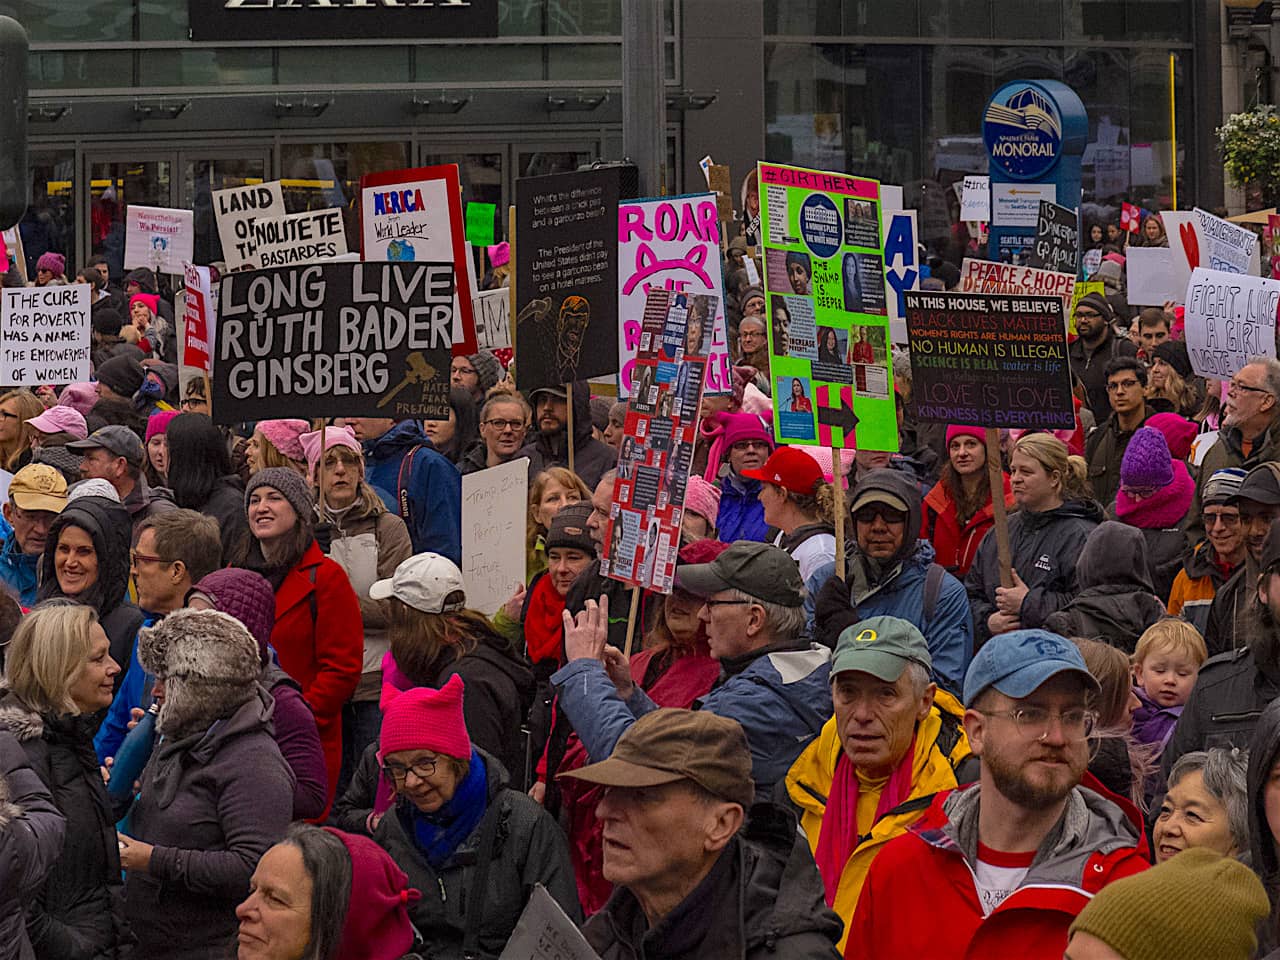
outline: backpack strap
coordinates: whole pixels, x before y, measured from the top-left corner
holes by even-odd
[[[481,960],[482,955],[479,948],[480,927],[484,912],[483,907],[487,900],[487,882],[495,840],[502,814],[503,801],[500,793],[490,806],[482,820],[476,866],[466,905],[466,919],[462,942],[462,960]]]
[[[402,460],[397,481],[397,495],[400,515],[411,533],[414,528],[412,516],[412,508],[407,484],[412,471],[413,463],[417,453],[423,448],[422,443],[414,446]]]
[[[318,622],[318,604],[316,587],[317,579],[318,565],[309,568],[309,578],[312,588],[309,594],[309,604],[313,630],[313,635]]]
[[[927,625],[933,618],[946,570],[940,565],[936,563],[931,563],[926,574],[923,595],[923,620]]]

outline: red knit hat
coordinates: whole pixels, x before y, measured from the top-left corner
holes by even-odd
[[[408,886],[408,878],[387,852],[370,838],[351,834],[329,827],[322,828],[339,838],[347,848],[352,866],[351,890],[341,946],[336,955],[346,960],[398,960],[408,953],[414,942],[414,934],[407,907],[421,898],[420,892]]]
[[[400,694],[386,708],[380,733],[378,758],[380,762],[388,755],[402,750],[428,750],[458,759],[469,759],[473,752],[463,716],[463,696],[465,685],[461,677],[455,673],[440,690],[418,687]]]

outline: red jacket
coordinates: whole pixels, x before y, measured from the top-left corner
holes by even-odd
[[[981,541],[994,524],[993,506],[990,497],[982,508],[961,527],[959,522],[957,505],[944,481],[939,481],[926,495],[923,502],[921,538],[929,540],[935,548],[935,561],[962,581],[972,564]],[[1014,505],[1008,474],[1002,474],[1006,509],[1012,509]]]
[[[1006,957],[1021,960],[1062,960],[1071,923],[1096,892],[1110,882],[1145,870],[1149,865],[1141,817],[1132,805],[1108,792],[1088,775],[1069,801],[1061,836],[1052,851],[1042,852],[1021,886],[984,918],[972,868],[956,837],[970,836],[976,845],[977,786],[940,793],[926,814],[906,834],[889,842],[874,859],[857,905],[845,951],[846,960],[927,957],[931,960],[987,960]]]
[[[270,642],[277,653],[281,667],[302,687],[303,696],[313,711],[324,751],[328,781],[328,801],[332,802],[340,770],[342,753],[342,708],[354,692],[362,672],[364,630],[358,599],[344,571],[313,542],[276,591],[276,618]]]

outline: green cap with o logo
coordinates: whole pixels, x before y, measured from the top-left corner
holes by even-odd
[[[863,620],[845,629],[839,635],[830,670],[833,680],[840,672],[853,671],[864,672],[890,683],[898,681],[908,663],[915,662],[932,672],[932,663],[926,640],[919,630],[907,620],[889,616],[878,616]]]

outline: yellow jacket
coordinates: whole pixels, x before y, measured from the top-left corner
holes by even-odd
[[[854,850],[843,870],[832,907],[846,925],[837,950],[842,954],[856,905],[872,860],[883,844],[902,834],[926,811],[934,794],[958,786],[955,768],[972,754],[962,725],[963,707],[955,697],[938,688],[933,709],[917,730],[910,791],[906,800],[878,820]],[[838,757],[842,751],[841,740],[833,717],[793,764],[784,780],[788,797],[799,808],[801,826],[807,837],[811,850],[815,852]],[[948,715],[944,724],[943,711]]]

